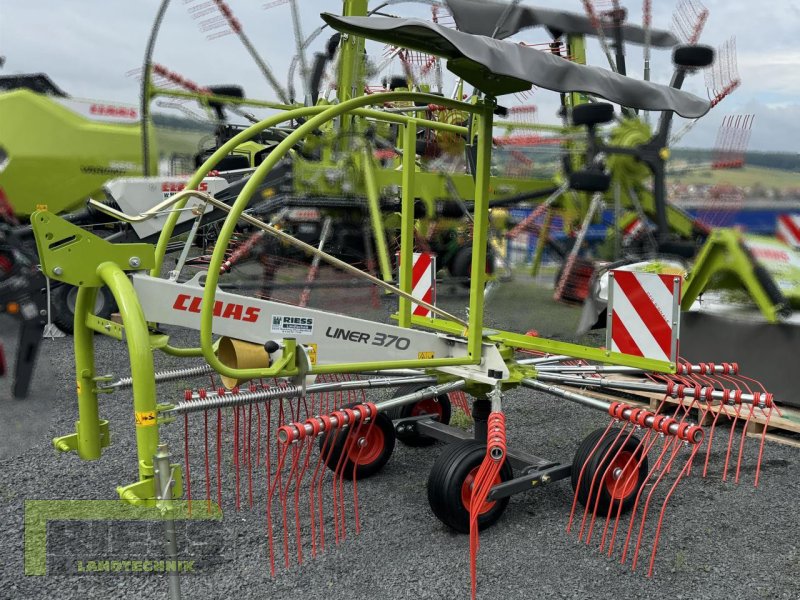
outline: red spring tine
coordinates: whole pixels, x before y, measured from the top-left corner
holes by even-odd
[[[220,408],[217,408],[217,415],[216,446],[216,457],[217,461],[216,468],[217,490],[217,500],[220,507],[222,507],[222,478],[221,471],[222,459],[221,455],[222,451],[222,413]]]
[[[357,431],[354,436],[356,440],[360,440],[362,436],[368,439],[375,420],[376,412],[373,412],[375,405],[371,404],[362,403],[359,408],[362,413],[362,417],[359,422]],[[359,505],[358,490],[356,469],[354,467],[352,480],[354,500],[354,510],[355,530],[357,536],[360,532],[360,522]],[[361,455],[365,446],[359,446],[356,464],[360,464]]]
[[[245,450],[248,473],[248,503],[250,509],[253,505],[252,467],[251,456],[252,452],[251,447],[252,413],[252,404],[249,404],[247,412],[247,419],[245,423]]]
[[[312,551],[312,557],[316,557],[317,551],[316,529],[315,525],[316,517],[315,489],[317,477],[321,464],[321,459],[323,455],[323,451],[321,448],[315,469],[312,474],[309,489],[309,508],[311,529]],[[312,418],[306,422],[312,426],[312,433],[309,439],[315,439],[319,436],[321,423],[320,419]]]
[[[750,423],[754,415],[754,409],[755,403],[747,406],[748,414],[743,426],[740,441],[735,478],[735,483],[738,484],[740,479],[740,471],[747,434],[750,428]],[[741,394],[738,393],[735,400],[740,408],[742,405],[741,398]]]
[[[700,443],[693,444],[691,455],[682,468],[668,492],[663,502],[661,512],[660,512],[654,537],[650,561],[648,571],[648,577],[652,577],[656,555],[660,538],[660,535],[667,504],[679,483],[692,462],[700,446]],[[634,557],[634,564],[636,559]]]
[[[774,405],[770,402],[769,409],[766,415],[765,422],[761,433],[757,463],[755,476],[754,487],[758,486],[762,461],[766,433],[768,428]]]
[[[292,450],[292,464],[288,475],[286,478],[285,483],[279,491],[283,529],[283,539],[284,561],[286,568],[290,567],[288,513],[288,494],[292,481],[294,480],[298,470],[305,438],[305,429],[301,422],[296,424],[298,434],[297,441],[288,445]]]
[[[338,475],[338,487],[340,496],[341,534],[341,538],[343,541],[346,537],[345,504],[344,501],[344,480],[343,471],[353,451],[354,445],[358,440],[358,432],[360,423],[360,419],[356,419],[356,413],[353,409],[347,408],[343,410],[347,417],[350,431],[345,439],[342,456],[340,456],[339,462],[341,466]],[[353,464],[353,470],[355,474],[357,464]]]
[[[487,441],[487,448],[486,453],[475,477],[471,495],[469,511],[470,515],[470,568],[472,600],[476,598],[477,584],[477,570],[476,565],[479,542],[478,518],[482,507],[502,467],[505,457],[505,417],[500,413],[491,413],[488,419],[487,426],[491,432],[492,439]],[[490,452],[492,447],[497,447],[503,451],[503,457],[498,460],[492,458]]]
[[[727,481],[728,470],[730,458],[732,450],[732,445],[736,427],[741,413],[741,404],[738,404],[735,409],[734,418],[729,435],[723,473],[722,481]]]
[[[654,493],[665,475],[669,472],[674,461],[682,445],[682,441],[676,436],[667,436],[670,442],[665,444],[664,451],[671,445],[674,446],[673,452],[664,468],[661,471],[647,496],[642,513],[639,531],[632,561],[632,570],[635,570],[638,558],[638,554],[642,539],[647,513]],[[623,556],[623,562],[624,562],[630,536],[630,528]],[[667,431],[670,425],[669,420],[665,420],[663,424],[664,430]],[[685,422],[686,414],[679,423],[682,428]],[[633,515],[635,515],[635,508],[632,514],[631,525],[633,525]],[[639,504],[639,495],[638,494],[635,506]],[[648,482],[646,479],[640,491],[644,489],[644,485]],[[654,471],[652,469],[647,479],[648,480]],[[657,463],[660,464],[664,452]]]
[[[637,494],[631,514],[628,530],[624,544],[621,560],[621,564],[625,563],[632,535],[633,529],[636,519],[636,514],[642,494],[647,484],[659,467],[655,466],[650,469]],[[666,436],[665,441],[663,445],[659,456],[655,464],[659,466],[663,458],[676,439],[672,436]],[[659,438],[654,436],[654,443]],[[643,514],[642,519],[646,516]],[[669,419],[664,420],[669,422]]]
[[[600,492],[605,481],[610,472],[612,466],[619,456],[625,446],[631,438],[636,430],[635,427],[631,427],[623,442],[617,448],[612,457],[610,457],[611,452],[607,453],[598,466],[598,471],[604,467],[602,476],[600,478],[597,488],[597,498],[599,498]],[[596,499],[593,510],[586,541],[586,545],[590,544],[593,532],[598,508]],[[634,409],[630,418],[632,424],[638,420],[639,415],[648,413],[642,409]],[[601,541],[601,549],[605,537],[604,535]],[[594,480],[590,489],[594,489]],[[617,445],[615,444],[612,449]]]
[[[335,467],[333,473],[332,483],[335,533],[335,542],[338,546],[341,540],[340,521],[340,512],[344,510],[341,503],[339,481],[341,477],[342,470],[346,456],[346,452],[342,452],[339,456]],[[335,431],[337,438],[344,426],[344,417],[347,415],[341,411],[336,411],[331,415],[336,417],[337,423]]]
[[[211,480],[210,471],[209,448],[208,419],[208,411],[203,411],[204,431],[204,457],[205,477],[206,489],[207,513],[211,514],[211,506],[212,502],[211,497]]]
[[[582,539],[590,509],[592,508],[592,501],[594,496],[595,490],[599,490],[599,485],[596,485],[599,472],[606,460],[606,457],[603,457],[600,464],[594,474],[590,482],[589,494],[587,500],[579,532],[579,540]],[[611,445],[612,448],[616,446],[618,441],[628,427],[629,423],[624,421],[622,428],[620,429]],[[597,449],[597,445],[594,450],[589,456],[587,462],[593,458]],[[602,478],[599,483],[602,484]],[[594,516],[591,521],[594,522]],[[588,545],[588,537],[586,542]]]
[[[339,432],[332,430],[331,418],[324,414],[320,419],[327,433],[320,451],[320,457],[317,471],[322,463],[329,464],[335,439]],[[324,516],[324,503],[322,487],[326,470],[323,468],[320,472],[317,489],[319,509],[318,513],[320,530],[320,548],[324,551],[325,543]]]
[[[272,524],[272,507],[274,494],[281,477],[285,462],[286,456],[289,450],[290,444],[279,444],[278,449],[277,464],[275,473],[271,484],[270,484],[267,496],[267,503],[266,514],[270,561],[270,570],[271,576],[275,576],[274,534]]]
[[[259,468],[261,461],[261,413],[260,408],[258,403],[255,404],[257,420],[256,451],[256,467]]]
[[[628,475],[628,478],[634,477],[638,477],[639,470],[645,459],[649,454],[653,447],[659,439],[659,435],[657,435],[658,427],[654,422],[654,428],[647,431],[639,447],[647,443],[646,449],[639,453],[639,457],[635,466]],[[608,548],[608,556],[611,557],[612,555],[622,511],[622,501],[618,505],[617,513]],[[665,417],[658,415],[656,419],[664,419]],[[628,484],[629,479],[626,479],[623,487]],[[634,504],[633,513],[636,509],[638,504]],[[638,502],[638,495],[636,501]]]
[[[641,517],[639,530],[634,550],[632,561],[631,570],[635,570],[638,559],[638,555],[643,536],[645,523],[653,495],[661,482],[670,469],[674,461],[680,450],[682,443],[677,437],[671,436],[671,443],[666,447],[673,446],[672,452],[665,466],[661,469],[646,498]]]
[[[300,509],[300,495],[302,480],[308,468],[314,442],[314,437],[307,437],[305,445],[304,459],[302,461],[302,466],[297,475],[295,481],[294,500],[296,536],[297,558],[299,566],[303,563],[301,530]]]
[[[240,511],[240,474],[239,451],[239,407],[234,405],[233,416],[234,420],[233,433],[233,458],[235,474],[235,505],[236,511]]]
[[[273,425],[272,424],[272,407],[270,402],[264,402],[265,418],[265,425],[264,429],[265,433],[265,442],[264,463],[267,481],[268,489],[272,473],[271,469],[272,441],[271,433]]]
[[[569,519],[566,531],[570,533],[578,500],[578,493],[580,489],[580,485],[587,465],[589,461],[588,458],[581,467],[578,479],[578,484],[575,491]],[[602,441],[606,436],[616,421],[612,419],[607,426],[603,434],[589,454],[589,458],[594,454]]]
[[[188,413],[184,413],[184,453],[186,476],[186,492],[188,513],[191,517],[192,498],[191,493],[190,459],[189,461],[189,426]]]
[[[648,427],[644,435],[628,458],[622,469],[622,473],[627,473],[627,470],[636,456],[640,454],[642,449],[651,435],[653,430]],[[611,518],[612,510],[614,502],[611,502],[608,508],[599,550],[603,552]],[[638,473],[638,466],[642,461],[637,461],[637,468],[632,472],[628,473],[624,481],[617,480],[615,484],[615,490],[620,484],[623,490],[630,481],[632,473]],[[639,419],[640,425],[644,426],[644,419],[651,413],[643,412]],[[622,502],[618,502],[617,521],[618,522],[621,511]],[[659,418],[653,414],[654,418]]]

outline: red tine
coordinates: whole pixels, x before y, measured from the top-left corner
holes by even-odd
[[[368,410],[369,417],[366,422],[366,428],[362,435],[366,438],[369,439],[377,414],[377,406],[373,403],[369,403],[365,401],[360,408]],[[361,529],[359,507],[358,489],[356,473],[354,468],[353,477],[354,507],[354,514],[356,534],[359,534]],[[359,432],[356,436],[360,439],[361,435],[360,433],[361,429],[365,424],[365,420],[363,417],[359,425]],[[360,460],[364,447],[365,446],[361,446],[356,460],[357,464]]]
[[[766,416],[766,421],[763,427],[760,439],[759,450],[755,476],[754,487],[758,486],[762,461],[766,433],[773,409],[773,405],[770,405],[769,410]]]
[[[626,560],[637,512],[638,506],[643,492],[648,482],[659,467],[652,467],[645,479],[635,499],[633,508],[631,512],[631,516],[620,563],[624,564]],[[665,440],[656,464],[660,465],[662,459],[676,439],[671,436],[666,436]]]
[[[285,462],[286,456],[289,450],[289,444],[284,445],[279,445],[276,470],[268,490],[266,514],[268,538],[270,561],[270,570],[271,576],[275,575],[274,533],[272,523],[272,514],[273,498],[281,478]]]
[[[210,515],[212,502],[211,497],[211,478],[210,471],[209,448],[208,417],[208,411],[203,411],[204,429],[204,459],[207,507],[207,511]]]
[[[624,440],[619,446],[615,444],[611,446],[611,451],[616,447],[613,457],[609,458],[610,452],[602,459],[598,468],[598,472],[602,467],[603,471],[597,487],[597,493],[599,498],[600,491],[612,467],[627,443],[633,435],[636,429],[632,426]],[[586,539],[586,545],[590,544],[594,528],[599,503],[595,501],[589,528]],[[590,500],[594,484],[594,477],[590,491]]]
[[[651,439],[647,448],[640,456],[634,469],[629,472],[628,477],[638,476],[638,471],[644,460],[649,454],[653,447],[659,439],[659,436],[654,434],[654,433],[651,429],[642,441],[645,442],[649,437]],[[608,552],[609,557],[612,555],[622,511],[622,501],[618,505],[617,514],[609,543]],[[626,478],[626,483],[623,485],[626,485],[628,480]],[[634,513],[636,509],[636,506],[634,506]],[[600,549],[602,552],[602,543]],[[638,502],[638,495],[637,497],[637,504]]]
[[[189,515],[191,515],[192,504],[191,487],[190,465],[189,456],[189,426],[188,413],[184,413],[184,454],[186,477],[186,492],[188,511]]]
[[[303,464],[295,480],[294,499],[295,520],[296,532],[296,545],[298,565],[302,565],[303,562],[302,547],[300,509],[300,500],[301,484],[304,476],[308,468],[314,440],[311,436],[306,439]]]
[[[240,509],[240,474],[239,451],[239,407],[234,405],[233,414],[234,419],[233,434],[233,458],[235,474],[235,507],[238,512]]]
[[[288,495],[290,486],[296,475],[299,467],[300,459],[304,445],[302,436],[298,442],[290,444],[292,451],[292,463],[287,477],[285,483],[279,493],[279,497],[281,505],[281,512],[283,528],[283,540],[284,562],[286,568],[290,567],[289,541],[288,510]],[[303,428],[303,434],[306,432]]]
[[[653,495],[661,482],[669,471],[679,452],[682,446],[682,443],[676,436],[669,445],[673,446],[672,454],[666,464],[657,477],[650,490],[647,496],[641,517],[640,525],[632,560],[631,570],[635,570],[638,559],[639,551],[643,536],[645,523]]]
[[[251,442],[252,418],[252,404],[248,406],[246,426],[245,445],[247,469],[248,469],[248,500],[249,508],[252,508],[253,504],[252,466],[251,458],[252,454]]]
[[[595,472],[590,483],[589,489],[589,493],[585,507],[578,538],[580,540],[582,539],[585,528],[588,515],[593,503],[593,495],[598,488],[596,485],[597,479],[600,469],[598,468]],[[611,445],[612,448],[616,447],[618,441],[628,427],[629,423],[625,422]],[[599,482],[602,483],[602,478]]]
[[[567,532],[571,531],[573,521],[578,499],[578,494],[580,486],[580,482],[582,481],[585,470],[589,461],[588,459],[581,467],[578,479],[578,484],[575,491],[569,519],[567,527]],[[609,423],[606,429],[600,439],[590,453],[589,456],[592,456],[596,451],[600,444],[616,421],[613,418]],[[583,525],[581,526],[581,533],[583,529]]]
[[[683,476],[687,471],[700,447],[700,443],[695,443],[690,456],[679,473],[667,494],[663,502],[655,533],[648,571],[648,577],[652,576],[662,526],[667,504]],[[633,568],[635,568],[636,557],[634,557],[634,564]]]
[[[499,474],[505,460],[506,450],[505,415],[499,412],[491,412],[487,421],[487,442],[486,453],[475,477],[472,490],[469,509],[470,519],[469,527],[470,543],[470,559],[471,593],[472,600],[476,599],[477,585],[477,555],[479,548],[479,534],[478,519],[481,510],[495,481]],[[502,451],[500,458],[494,458],[491,453],[496,450]]]
[[[217,500],[220,507],[222,507],[222,477],[221,473],[222,455],[222,412],[218,407],[217,412],[216,450],[216,455],[217,461],[216,468],[217,490]]]

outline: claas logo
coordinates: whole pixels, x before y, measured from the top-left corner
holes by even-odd
[[[247,306],[236,303],[227,303],[218,300],[214,302],[213,316],[245,322],[251,323],[257,320],[261,309],[257,307]],[[200,313],[201,309],[202,297],[185,294],[179,294],[172,307],[176,310],[194,313]]]
[[[186,186],[186,182],[162,182],[162,192],[171,193],[176,193],[184,190]],[[197,190],[202,191],[208,191],[208,182],[202,182],[198,185]]]

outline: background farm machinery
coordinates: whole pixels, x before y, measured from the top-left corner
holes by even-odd
[[[580,91],[635,110],[672,111],[697,119],[707,111],[710,103],[672,87],[640,82],[535,50],[415,20],[325,14],[326,23],[348,35],[342,44],[366,37],[446,58],[450,69],[481,91],[472,102],[409,91],[357,94],[336,104],[288,108],[237,133],[220,145],[176,193],[141,211],[92,200],[91,208],[137,229],[161,219],[157,244],[109,242],[43,209],[31,217],[43,275],[77,287],[74,333],[79,420],[74,433],[53,440],[56,449],[95,461],[110,444],[109,422],[101,420],[98,394],[132,387],[139,479],[118,489],[120,498],[134,505],[163,504],[184,491],[188,501],[202,497],[201,511],[222,502],[221,455],[232,441],[236,474],[235,503],[265,507],[272,569],[323,550],[326,530],[337,542],[347,535],[345,514],[356,508],[350,527],[359,530],[357,491],[359,481],[379,471],[390,458],[396,439],[419,446],[438,439],[451,442],[436,461],[427,484],[432,512],[454,531],[469,532],[473,568],[478,547],[478,531],[501,517],[509,495],[570,477],[574,491],[573,512],[580,539],[598,539],[604,551],[620,550],[635,569],[643,543],[652,548],[647,572],[653,572],[666,503],[697,457],[709,456],[719,414],[741,421],[773,415],[774,401],[763,389],[746,384],[734,364],[691,364],[680,359],[677,345],[681,278],[656,276],[636,280],[669,305],[659,327],[644,329],[664,342],[658,357],[626,349],[598,349],[483,327],[491,206],[499,180],[490,175],[496,96],[528,89],[532,84],[569,95]],[[375,131],[398,125],[398,169],[376,167],[373,147],[352,145],[328,183],[337,198],[346,185],[363,185],[369,219],[382,218],[373,231],[385,231],[378,189],[398,186],[399,274],[396,287],[380,266],[373,275],[271,224],[253,209],[254,197],[268,203],[277,193],[267,182],[281,163],[319,130],[375,121]],[[399,297],[395,326],[353,316],[234,293],[220,287],[238,222]],[[415,202],[448,197],[448,178],[463,202],[472,202],[468,317],[463,318],[412,295],[413,254],[421,216]],[[612,421],[586,438],[572,462],[552,461],[507,448],[503,392],[521,385],[609,413]],[[249,139],[287,122],[293,125],[227,201],[199,187],[211,170]],[[463,178],[419,171],[416,149],[420,127],[465,135],[473,156],[469,174]],[[165,273],[164,263],[181,217],[189,233],[179,252],[184,258],[204,218],[214,210],[225,216],[205,270],[184,281],[184,260]],[[116,380],[96,373],[93,336],[98,333],[127,342],[132,377]],[[211,373],[223,376],[228,388],[187,390],[182,400],[166,403],[156,393],[157,382]],[[596,205],[610,182],[590,146],[588,168],[573,171],[572,186],[592,195],[586,206]],[[613,393],[641,388],[664,396],[653,412],[588,397],[585,387]],[[473,395],[474,440],[448,424],[451,391]],[[440,106],[469,116],[467,126],[423,119],[390,109],[400,103]],[[185,436],[184,465],[169,464],[160,432],[183,421]],[[177,357],[202,358],[204,362],[169,373],[154,373],[153,353],[158,350]],[[121,310],[121,324],[90,313],[97,293],[105,285]],[[573,120],[608,121],[609,104],[572,107]],[[735,454],[731,428],[723,475],[739,478],[745,439]],[[200,347],[179,347],[169,340],[173,326],[199,331]],[[705,416],[718,409],[708,433],[690,419],[690,407]],[[392,399],[373,403],[366,392],[382,387],[397,388]],[[266,492],[252,484],[255,472],[266,474]],[[413,316],[414,305],[426,308],[434,317]],[[646,516],[659,511],[656,527],[645,527]]]

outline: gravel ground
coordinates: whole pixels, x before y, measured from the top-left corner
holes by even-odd
[[[565,532],[573,494],[566,480],[513,498],[501,522],[482,534],[478,566],[480,598],[800,598],[800,554],[798,550],[800,475],[799,449],[767,444],[760,487],[753,489],[755,444],[746,445],[742,485],[721,482],[719,467],[706,480],[694,475],[680,485],[670,504],[657,560],[655,577],[647,580],[640,568],[635,574]],[[161,556],[161,524],[115,523],[76,524],[55,521],[48,528],[48,574],[37,578],[23,575],[23,505],[28,499],[114,499],[114,486],[135,480],[135,451],[129,390],[101,398],[101,416],[111,421],[113,443],[99,461],[89,462],[53,451],[50,439],[74,431],[76,416],[71,338],[46,341],[31,399],[23,401],[8,400],[8,378],[2,381],[4,419],[0,423],[2,442],[0,464],[6,475],[0,486],[0,508],[5,541],[0,547],[0,597],[15,598],[147,598],[168,597],[164,575],[68,574],[82,558]],[[429,469],[442,446],[411,448],[399,444],[385,471],[359,486],[363,532],[337,547],[330,544],[323,556],[269,577],[263,509],[237,512],[227,505],[223,522],[179,524],[182,548],[189,546],[203,557],[201,572],[181,578],[185,598],[461,598],[469,596],[468,538],[449,532],[429,511],[425,491]],[[507,395],[510,446],[551,458],[570,461],[582,437],[608,422],[602,413],[520,389]],[[577,312],[557,306],[518,281],[498,288],[487,313],[487,325],[522,331],[535,327],[541,334],[570,340]],[[118,343],[105,337],[97,342],[97,371],[128,375],[127,355]],[[182,426],[168,426],[161,430],[174,449],[182,447]],[[15,324],[5,321],[0,335],[11,357]],[[162,401],[177,400],[182,384],[161,385]],[[463,304],[463,293],[439,294],[448,309]],[[157,369],[173,366],[176,360],[157,354]],[[190,344],[193,336],[174,331],[175,342]],[[719,461],[723,450],[715,444],[715,458]]]

